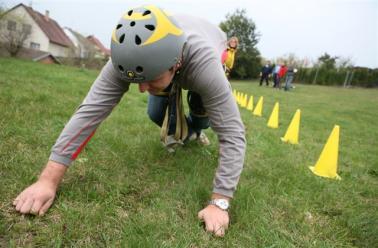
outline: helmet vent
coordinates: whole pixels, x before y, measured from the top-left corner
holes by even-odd
[[[153,25],[145,25],[145,29],[146,28],[151,31],[155,30],[155,26]]]
[[[135,21],[131,21],[133,22],[130,22],[130,26],[133,26],[131,27],[135,26]]]
[[[142,15],[143,16],[145,16],[151,13],[151,11],[150,10],[146,10]]]
[[[128,15],[131,16],[133,12],[133,10],[129,10],[131,11],[128,11]]]
[[[143,72],[143,67],[139,66],[136,67],[136,72],[141,73]]]
[[[116,28],[117,30],[121,28],[123,25],[122,24],[118,24]]]
[[[139,36],[137,34],[135,37],[135,42],[138,46],[139,45],[141,44],[141,40]]]
[[[122,72],[123,74],[124,70],[124,67],[123,69],[122,65],[118,65],[118,67],[121,73]]]
[[[125,34],[122,34],[119,39],[119,42],[122,43],[123,43],[125,36]]]

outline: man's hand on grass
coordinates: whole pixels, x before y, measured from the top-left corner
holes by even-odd
[[[43,215],[49,208],[52,204],[55,198],[56,193],[58,186],[62,179],[67,169],[67,167],[61,164],[57,163],[53,161],[49,161],[40,176],[37,182],[36,182],[25,189],[17,196],[13,202],[16,210],[22,214],[26,214]]]
[[[199,219],[204,221],[205,225],[206,231],[211,232],[216,236],[223,237],[227,228],[228,228],[229,222],[229,216],[227,211],[222,210],[216,206],[214,205],[208,205],[207,207],[202,210],[198,213],[198,217]]]
[[[52,204],[55,198],[56,192],[56,187],[48,181],[39,180],[27,188],[19,194],[13,202],[13,204],[18,212],[25,214],[43,215],[48,209]]]

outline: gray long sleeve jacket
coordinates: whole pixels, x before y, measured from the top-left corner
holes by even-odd
[[[226,48],[226,36],[218,27],[204,20],[184,15],[175,15],[176,19],[187,36],[187,41],[183,53],[183,65],[177,81],[185,89],[191,90],[200,94],[209,117],[211,127],[217,134],[219,141],[219,164],[215,175],[213,192],[232,197],[237,185],[243,167],[245,151],[245,132],[238,108],[232,94],[231,87],[226,77],[221,64],[221,54]],[[128,91],[129,83],[122,80],[110,60],[104,67],[92,86],[87,96],[66,125],[52,149],[50,160],[69,166],[76,158],[82,149],[90,139],[99,125],[111,112],[121,99],[124,93]]]

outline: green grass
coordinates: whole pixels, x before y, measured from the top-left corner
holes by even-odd
[[[297,85],[293,92],[285,92],[258,86],[256,82],[232,82],[236,90],[255,95],[255,104],[259,95],[264,95],[263,118],[254,117],[245,109],[240,110],[246,127],[248,144],[244,168],[231,210],[231,226],[225,238],[216,238],[204,232],[197,218],[197,213],[205,204],[211,192],[213,175],[217,165],[218,150],[216,136],[211,130],[206,131],[213,144],[206,148],[191,144],[169,155],[159,143],[159,130],[148,118],[146,112],[147,95],[138,93],[136,86],[132,86],[119,105],[105,122],[68,172],[60,188],[54,205],[44,217],[23,216],[15,212],[11,204],[13,198],[25,187],[35,181],[46,162],[51,147],[66,122],[85,95],[98,72],[53,65],[45,65],[10,59],[0,59],[0,240],[0,247],[57,247],[76,246],[101,247],[110,246],[149,247],[378,247],[378,91],[370,89],[346,89],[331,87]],[[341,181],[326,179],[314,176],[308,168],[315,163],[335,123],[340,125],[339,173]],[[299,145],[284,144],[280,141],[297,107],[302,110]],[[275,101],[280,101],[280,129],[267,128],[266,123]]]

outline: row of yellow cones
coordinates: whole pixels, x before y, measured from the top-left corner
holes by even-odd
[[[337,172],[338,155],[339,137],[340,127],[337,125],[335,125],[325,145],[315,166],[311,166],[309,167],[314,174],[320,176],[335,179],[341,179]],[[263,101],[263,96],[260,97],[254,109],[253,104],[254,104],[253,97],[254,96],[250,96],[248,101],[248,95],[234,90],[233,93],[237,103],[241,106],[252,112],[253,115],[262,117]],[[298,144],[299,136],[300,117],[301,113],[300,109],[297,109],[287,130],[285,134],[281,139],[283,142],[293,144]],[[271,128],[278,128],[279,124],[279,104],[280,103],[276,102],[273,109],[268,121],[267,126]]]

